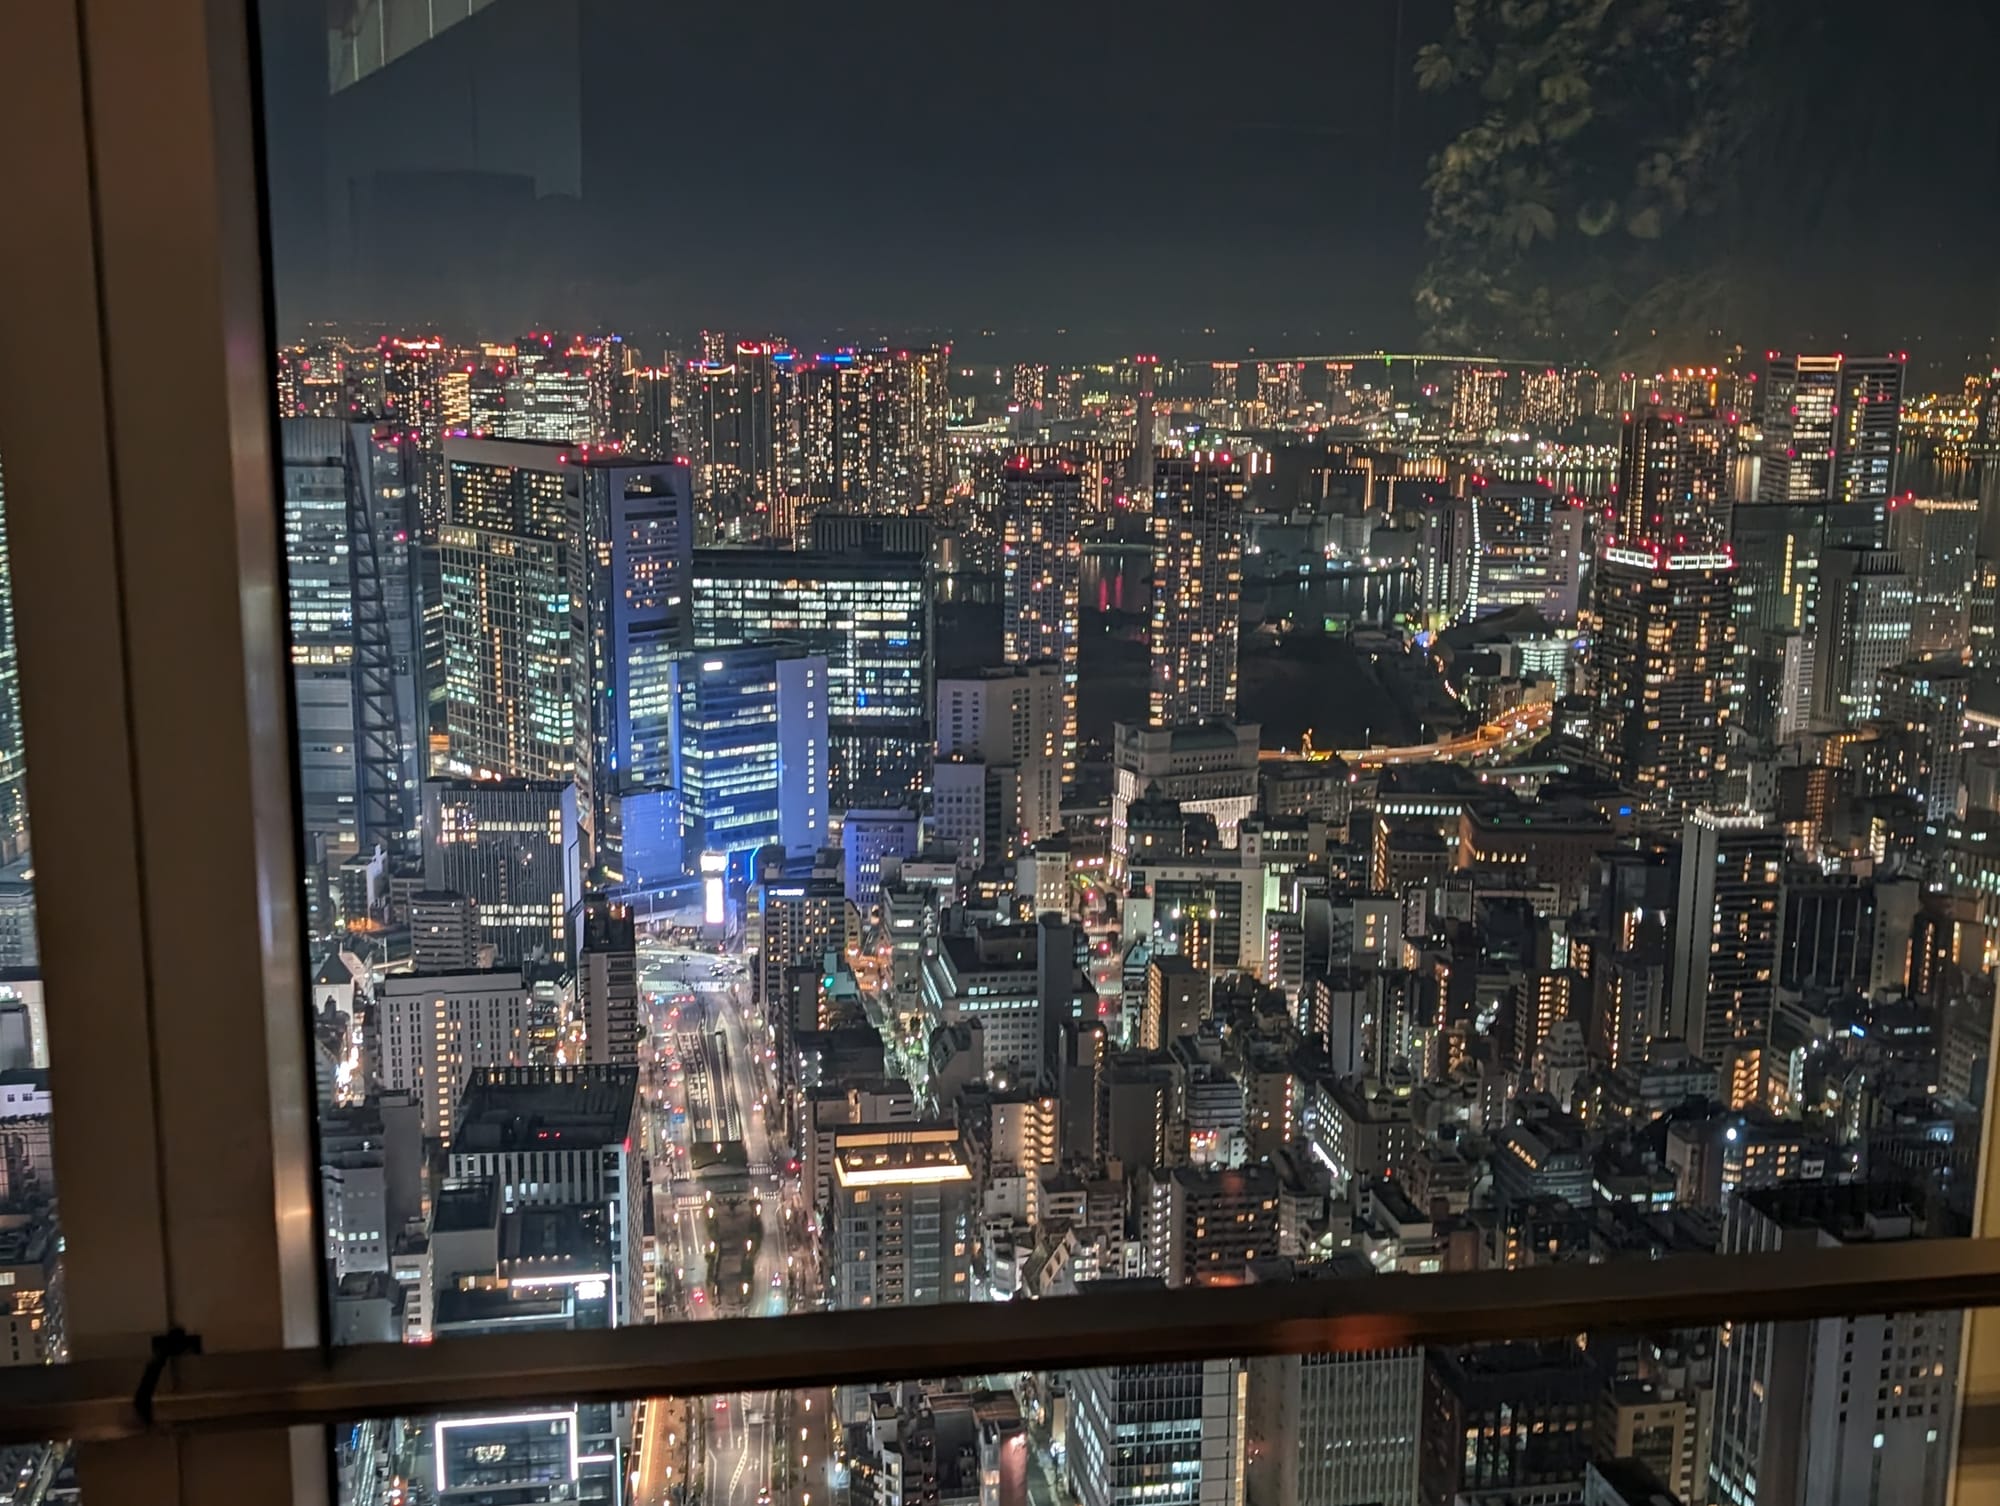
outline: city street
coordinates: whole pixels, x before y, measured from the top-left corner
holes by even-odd
[[[805,1265],[794,1251],[787,1219],[789,1153],[767,1129],[770,1075],[763,1032],[748,1023],[748,979],[732,959],[642,943],[641,980],[649,1029],[647,1057],[654,1075],[646,1132],[654,1157],[654,1190],[661,1268],[669,1276],[661,1321],[696,1321],[718,1316],[776,1316],[788,1310],[790,1276]],[[780,1447],[777,1399],[765,1393],[735,1393],[699,1401],[686,1418],[696,1433],[692,1455],[704,1506],[750,1506],[785,1495],[773,1491],[773,1452]],[[735,1264],[737,1291],[716,1290],[722,1252],[711,1252],[708,1216],[713,1189],[730,1186],[731,1158],[715,1161],[714,1146],[740,1143],[756,1231],[749,1271]],[[666,1443],[677,1411],[670,1403],[649,1402],[640,1425],[635,1498],[644,1506],[664,1502],[690,1459],[687,1447]],[[706,1183],[696,1172],[696,1158],[707,1158],[724,1179]]]

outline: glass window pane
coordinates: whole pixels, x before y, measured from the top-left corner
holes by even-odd
[[[1087,1506],[1226,1506],[1304,1500],[1338,1506],[1442,1506],[1478,1499],[1650,1506],[1722,1501],[1943,1500],[1955,1444],[1961,1312],[1935,1311],[1489,1343],[1399,1347],[1367,1352],[1115,1365],[610,1404],[542,1400],[502,1410],[462,1411],[336,1429],[341,1479],[349,1500],[496,1498],[520,1501],[628,1499],[644,1506],[700,1500],[719,1506],[954,1498],[1017,1506],[1068,1500]]]
[[[1629,27],[1562,29],[1563,6],[1342,7],[1236,37],[1255,67],[1161,99],[1206,26],[950,35],[844,11],[682,17],[618,2],[264,4],[279,431],[335,1336],[440,1341],[499,1322],[573,1326],[1074,1295],[1100,1280],[1235,1284],[1287,1271],[1428,1273],[1787,1247],[1795,1239],[1963,1236],[1978,1182],[2000,944],[2000,709],[1992,636],[2000,545],[2000,372],[1959,328],[1974,273],[1919,290],[1861,209],[1743,204],[1728,164],[1838,131],[1855,178],[1929,226],[1929,139],[1859,139],[1839,97],[1796,99],[1780,34],[1724,4],[1637,8]],[[932,79],[953,90],[892,127],[872,104]],[[517,1442],[538,1468],[580,1434],[535,1422]],[[1799,275],[1796,223],[1829,260]]]

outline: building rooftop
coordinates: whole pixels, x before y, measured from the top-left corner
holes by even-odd
[[[501,1223],[499,1252],[500,1274],[520,1284],[581,1275],[608,1275],[612,1263],[601,1213],[571,1206],[521,1208],[505,1215]]]
[[[499,1189],[496,1182],[476,1181],[454,1186],[447,1186],[436,1194],[432,1208],[432,1230],[435,1235],[496,1228],[499,1218]]]
[[[956,1128],[949,1126],[877,1126],[844,1127],[835,1131],[834,1168],[835,1180],[842,1188],[863,1188],[876,1185],[909,1185],[971,1182],[971,1173],[964,1161]]]
[[[485,1068],[475,1073],[466,1087],[454,1128],[453,1153],[473,1153],[520,1149],[583,1149],[626,1141],[631,1131],[638,1081],[638,1068],[628,1065]]]

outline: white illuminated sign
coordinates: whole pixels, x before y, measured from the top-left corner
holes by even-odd
[[[451,1488],[448,1482],[446,1437],[448,1432],[454,1430],[516,1426],[537,1423],[563,1423],[568,1449],[568,1478],[574,1482],[579,1476],[577,1409],[573,1407],[562,1411],[519,1413],[499,1416],[465,1417],[438,1420],[434,1425],[434,1460],[437,1493],[442,1494]],[[504,1443],[474,1444],[470,1456],[476,1463],[504,1463],[508,1446]]]

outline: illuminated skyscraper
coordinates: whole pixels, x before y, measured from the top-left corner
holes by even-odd
[[[827,723],[829,682],[826,660],[794,643],[777,642],[706,650],[674,665],[678,721],[672,774],[682,802],[685,852],[725,854],[732,862],[731,883],[739,891],[748,880],[751,858],[763,847],[776,845],[795,855],[809,856],[828,839]]]
[[[1001,492],[1004,579],[1003,662],[1013,666],[1045,661],[1058,667],[1062,686],[1061,776],[1065,787],[1074,781],[1078,746],[1077,708],[1082,479],[1076,464],[1065,461],[1034,465],[1024,456],[1010,460],[1003,474]]]
[[[1708,1499],[1753,1506],[1846,1506],[1891,1499],[1903,1506],[1940,1506],[1954,1497],[1958,1384],[1965,1319],[1954,1311],[1824,1317],[1802,1322],[1729,1324],[1717,1349]],[[1943,1233],[1926,1197],[1902,1181],[1871,1178],[1865,1182],[1821,1181],[1747,1188],[1730,1199],[1723,1227],[1721,1252],[1779,1258],[1798,1250],[1821,1251],[1848,1245],[1886,1245]]]
[[[425,537],[430,537],[444,517],[446,504],[442,452],[443,376],[450,357],[437,336],[407,337],[384,336],[378,346],[381,415],[415,439],[414,471],[419,503],[418,516]]]
[[[1057,665],[1044,661],[938,680],[938,831],[957,842],[961,856],[1016,858],[1027,845],[1061,831],[1061,735],[1066,701]],[[969,795],[947,824],[945,785]]]
[[[298,723],[300,802],[309,865],[356,852],[359,792],[353,674],[354,634],[348,503],[348,446],[344,426],[335,421],[292,419],[281,424],[283,460],[283,517],[295,712]]]
[[[1901,729],[1909,741],[1910,760],[1905,764],[1907,783],[1903,790],[1918,801],[1930,819],[1941,822],[1960,815],[1967,734],[1966,714],[1976,681],[1973,670],[1951,659],[1912,659],[1883,670],[1878,677],[1881,717]]]
[[[1656,815],[1676,817],[1711,799],[1724,773],[1733,647],[1733,559],[1724,553],[1667,554],[1611,546],[1601,551],[1595,570],[1590,738],[1594,754]]]
[[[1421,584],[1440,591],[1438,606],[1457,605],[1465,616],[1479,617],[1520,605],[1531,606],[1550,622],[1569,622],[1578,615],[1586,554],[1586,510],[1556,496],[1548,485],[1482,478],[1464,498],[1448,498],[1422,510],[1418,527],[1418,555]]]
[[[1635,548],[1653,544],[1684,551],[1718,541],[1724,530],[1727,480],[1733,447],[1727,425],[1712,415],[1683,413],[1653,404],[1626,413],[1621,433],[1617,488],[1618,542]]]
[[[515,341],[513,362],[507,369],[502,409],[488,431],[499,438],[593,444],[609,438],[608,386],[600,361],[601,344],[562,341],[550,333],[533,332]]]
[[[608,563],[596,595],[602,606],[604,673],[603,695],[609,711],[608,742],[599,757],[619,793],[662,788],[672,782],[672,664],[692,646],[691,570],[693,525],[689,467],[681,464],[629,464],[616,457],[594,458],[585,471],[594,505],[603,508]]]
[[[808,507],[881,514],[924,511],[941,505],[952,482],[944,443],[949,404],[949,347],[924,347],[837,352],[789,364],[797,390],[796,427],[800,477]]]
[[[1416,541],[1415,558],[1419,604],[1428,623],[1441,628],[1475,617],[1483,560],[1475,539],[1480,520],[1475,503],[1470,496],[1428,497],[1420,508],[1414,509]]]
[[[586,870],[617,870],[618,801],[629,775],[657,784],[665,747],[666,665],[690,640],[686,582],[691,542],[685,469],[670,463],[632,462],[617,452],[556,443],[455,438],[446,441],[450,521],[439,533],[437,587],[440,604],[433,673],[441,685],[443,752],[435,771],[456,776],[571,780],[577,785]]]
[[[635,459],[672,459],[675,446],[672,417],[673,374],[669,368],[637,365],[622,374],[615,402],[613,432],[624,450]]]
[[[1865,506],[1880,522],[1894,488],[1905,362],[1899,357],[1844,360],[1837,414],[1833,501],[1840,505]]]
[[[1071,1494],[1086,1506],[1244,1506],[1247,1371],[1239,1360],[1122,1364],[1077,1370],[1072,1376],[1072,1410],[1066,1462]],[[1084,1286],[1084,1293],[1115,1290],[1125,1283],[1099,1281]]]
[[[299,724],[301,807],[310,864],[385,847],[395,852],[407,846],[415,828],[414,787],[419,771],[406,459],[416,449],[393,423],[290,418],[281,424],[283,505],[295,706]]]
[[[499,530],[447,524],[440,530],[437,546],[442,609],[445,748],[434,764],[438,771],[465,777],[573,778],[578,770],[579,732],[573,699],[580,677],[588,681],[588,639],[572,630],[572,549],[567,543]]]
[[[1243,470],[1226,454],[1191,454],[1157,459],[1151,521],[1154,582],[1151,624],[1150,724],[1156,728],[1233,717],[1236,709],[1240,596],[1241,592]]]
[[[1822,501],[1866,507],[1879,525],[1893,490],[1903,377],[1901,358],[1848,358],[1842,355],[1772,355],[1764,393],[1763,429],[1766,443],[1757,498],[1765,503]]]
[[[828,709],[832,809],[896,808],[923,794],[932,761],[932,612],[926,565],[922,558],[849,556],[787,551],[721,549],[697,551],[692,569],[695,650],[732,647],[773,638],[796,641],[827,660],[830,691]]]
[[[1828,505],[1822,502],[1742,504],[1731,509],[1730,540],[1738,564],[1734,589],[1737,713],[1742,730],[1753,738],[1780,736],[1803,727],[1811,716],[1812,661],[1818,620],[1820,559],[1827,542]]]
[[[473,902],[479,942],[493,944],[502,963],[534,959],[564,960],[573,955],[571,927],[582,904],[582,874],[575,788],[566,781],[432,779],[422,785],[422,817],[426,888],[463,895]]]
[[[1151,498],[1156,487],[1155,385],[1158,360],[1156,356],[1145,355],[1134,358],[1137,375],[1137,386],[1132,456],[1131,490],[1136,497]]]
[[[765,342],[737,344],[732,361],[687,363],[675,392],[676,433],[690,457],[697,494],[708,505],[719,527],[730,537],[760,537],[769,531],[769,511],[780,492],[781,459],[789,440],[791,382],[779,380],[777,367],[791,361],[791,354]]]
[[[1728,1083],[1730,1051],[1762,1047],[1768,1040],[1776,989],[1785,843],[1783,830],[1757,816],[1697,809],[1683,828],[1679,899],[1675,919],[1670,1028],[1694,1054],[1722,1068]]]
[[[1977,565],[1980,503],[1976,500],[1902,497],[1889,502],[1887,543],[1902,559],[1913,590],[1913,653],[1953,652],[1966,644],[1969,628],[1968,600]]]
[[[1820,621],[1813,687],[1813,715],[1824,727],[1837,727],[1874,716],[1879,708],[1879,673],[1909,656],[1913,625],[1914,594],[1901,557],[1894,550],[1853,546],[1831,547],[1823,557]]]

